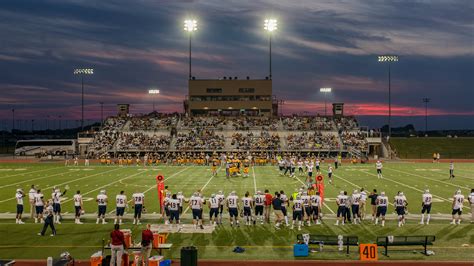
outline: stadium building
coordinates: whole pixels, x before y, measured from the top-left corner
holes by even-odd
[[[265,79],[251,79],[248,77],[245,79],[239,79],[236,77],[224,77],[221,79],[190,79],[188,85],[188,94],[184,102],[184,109],[186,113],[192,116],[206,114],[232,116],[241,114],[250,115],[276,116],[278,113],[278,104],[275,97],[272,92],[272,80],[267,78]]]

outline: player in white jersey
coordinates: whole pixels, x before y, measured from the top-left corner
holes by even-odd
[[[425,213],[426,211],[427,215],[426,224],[429,224],[430,219],[430,215],[432,202],[432,193],[431,195],[429,189],[426,189],[423,195],[422,196],[422,204],[421,219],[420,224],[424,224],[424,219]]]
[[[35,223],[39,223],[37,222],[43,223],[43,214],[45,202],[44,199],[44,195],[42,194],[40,189],[38,189],[34,196],[35,212],[36,214],[35,219]]]
[[[453,209],[452,214],[452,220],[451,224],[460,224],[461,220],[462,211],[464,200],[464,195],[461,194],[461,190],[458,189],[455,194],[453,198],[452,209]],[[456,220],[456,216],[457,214],[457,218]]]
[[[24,222],[22,220],[22,216],[24,208],[23,199],[25,196],[22,189],[17,189],[16,192],[15,196],[17,204],[16,220],[16,224],[24,224]]]
[[[78,190],[74,196],[73,197],[75,212],[75,224],[82,224],[82,222],[80,222],[80,217],[83,211],[84,211],[83,206],[83,200],[79,190]]]
[[[360,213],[360,204],[361,194],[357,191],[359,190],[354,190],[350,200],[352,213],[353,217],[354,224],[357,224],[361,222]]]
[[[238,216],[239,212],[238,197],[235,192],[236,191],[232,191],[226,200],[229,213],[230,220],[231,226],[234,226],[234,220],[237,227],[241,226],[239,224]]]
[[[90,166],[90,162],[88,157],[86,157],[84,163],[84,165],[87,166],[85,167]]]
[[[218,224],[222,224],[222,215],[224,207],[226,200],[224,193],[222,191],[218,191],[217,195],[216,193],[216,198],[218,199],[220,204],[219,209],[219,215]]]
[[[317,174],[318,174],[322,173],[320,171],[320,161],[318,157],[315,162],[315,165]]]
[[[69,188],[67,185],[65,189],[62,193],[59,188],[54,188],[53,191],[52,195],[53,205],[53,211],[54,215],[53,219],[54,223],[61,224],[60,220],[61,216],[61,197],[66,194],[68,188]]]
[[[328,171],[327,169],[328,176],[329,184],[333,184],[333,180],[332,176],[333,172],[333,169],[331,165],[328,165]]]
[[[122,219],[125,212],[125,208],[127,207],[127,197],[124,193],[124,191],[119,191],[121,192],[117,195],[116,196],[116,217],[114,221],[114,224],[122,224]]]
[[[30,218],[34,218],[35,216],[35,195],[37,191],[35,187],[35,185],[31,185],[31,187],[29,191],[28,192],[28,198],[30,206]]]
[[[164,192],[165,196],[163,201],[164,215],[167,217],[163,220],[165,220],[165,224],[167,225],[169,224],[170,214],[168,202],[171,198],[171,193],[168,191],[166,191]]]
[[[212,194],[208,201],[208,205],[210,210],[209,213],[210,224],[215,226],[216,224],[217,226],[217,222],[219,214],[220,201],[216,194]]]
[[[171,229],[173,225],[173,221],[175,221],[179,231],[181,230],[180,219],[180,214],[179,210],[180,206],[180,201],[177,196],[176,194],[173,194],[169,200],[167,202],[168,207],[170,215],[169,223]]]
[[[251,194],[247,191],[242,199],[243,210],[243,214],[246,226],[247,225],[251,225],[252,222],[256,222],[255,221],[252,216],[251,211],[254,205],[253,200],[249,195]]]
[[[321,224],[320,219],[321,205],[322,207],[320,193],[318,192],[317,191],[315,195],[311,195],[310,199],[311,203],[311,209],[312,217],[313,221],[317,224]]]
[[[279,174],[282,175],[283,175],[285,168],[285,162],[281,157],[278,161],[279,170]]]
[[[303,176],[304,174],[303,166],[303,162],[300,158],[297,163],[298,168],[298,172],[299,176]]]
[[[403,192],[398,192],[397,196],[394,197],[394,204],[398,218],[398,227],[400,227],[405,224],[405,215],[406,211],[405,211],[408,204]]]
[[[204,228],[202,224],[202,209],[204,202],[200,195],[199,196],[199,192],[195,192],[191,198],[189,199],[189,203],[192,210],[193,223],[196,230],[198,226],[202,229],[204,229]]]
[[[298,230],[302,230],[301,229],[303,214],[303,201],[299,195],[297,195],[295,200],[293,200],[293,219],[291,229],[294,229],[294,226],[297,219],[298,221]]]
[[[254,196],[255,206],[255,214],[256,220],[259,220],[261,224],[264,224],[264,219],[263,215],[265,198],[261,191],[257,191],[256,195]]]
[[[469,196],[468,197],[468,202],[470,203],[471,213],[471,223],[474,223],[474,189],[471,189],[471,192]]]
[[[336,199],[336,203],[338,207],[337,211],[337,215],[336,226],[341,222],[342,225],[344,225],[344,217],[346,217],[346,204],[348,200],[347,192],[343,191],[340,191],[340,194],[338,195]]]
[[[313,175],[313,171],[314,165],[312,161],[310,162],[309,163],[307,167],[307,174],[310,179],[311,179]]]
[[[180,190],[177,194],[177,199],[179,202],[179,213],[181,214],[183,210],[183,206],[185,201],[186,201],[186,199],[181,191]]]
[[[285,221],[286,226],[288,227],[289,225],[288,214],[287,210],[287,206],[289,206],[289,200],[287,196],[286,195],[282,189],[280,192],[280,198],[282,202],[282,204],[281,208]]]
[[[387,209],[388,201],[388,197],[384,194],[386,193],[382,191],[376,200],[377,211],[375,221],[375,225],[377,225],[379,220],[380,215],[381,217],[381,225],[384,226],[385,224],[385,217]]]
[[[108,198],[105,190],[101,190],[97,196],[96,199],[97,204],[98,202],[98,214],[96,222],[96,224],[99,224],[99,220],[102,219],[102,224],[107,224],[105,220],[106,209],[108,200]]]
[[[303,202],[304,219],[303,226],[305,221],[308,226],[312,225],[311,224],[310,222],[311,216],[311,201],[310,197],[307,192],[308,191],[303,191],[303,193],[301,197],[301,199]]]
[[[455,162],[451,161],[449,167],[449,179],[453,179],[455,178],[454,171],[454,163]]]
[[[132,206],[134,209],[134,219],[133,224],[139,225],[141,224],[140,221],[142,213],[144,206],[145,202],[144,204],[145,198],[144,193],[140,192],[137,192],[132,195]],[[171,218],[170,221],[171,223]]]
[[[79,160],[78,156],[75,156],[74,159],[74,166],[78,166],[79,164]]]
[[[379,179],[383,178],[382,174],[382,170],[383,166],[381,161],[378,160],[376,163],[377,176]]]
[[[360,193],[360,197],[359,212],[359,216],[362,221],[365,217],[366,210],[367,192],[363,189],[365,188],[361,188]]]

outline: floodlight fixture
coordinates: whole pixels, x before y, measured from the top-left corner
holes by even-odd
[[[188,32],[192,32],[197,30],[197,21],[193,19],[188,19],[184,21],[184,30]]]
[[[276,19],[270,18],[272,19],[265,19],[264,24],[264,29],[270,32],[272,32],[278,29],[278,23]]]
[[[388,122],[388,135],[390,138],[391,134],[391,63],[398,62],[399,60],[399,56],[397,55],[379,55],[378,58],[378,62],[387,63],[388,63],[388,103],[389,107]]]
[[[332,88],[331,88],[325,87],[327,88],[320,88],[320,92],[325,93],[330,93],[332,90]]]
[[[75,68],[73,72],[74,75],[80,75],[81,77],[81,120],[81,129],[83,129],[84,125],[84,75],[90,75],[94,74],[94,69],[92,68]]]

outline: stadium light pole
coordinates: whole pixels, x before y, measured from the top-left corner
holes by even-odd
[[[427,134],[428,122],[428,111],[427,107],[429,102],[430,102],[431,99],[429,98],[423,98],[422,100],[425,104],[425,135]]]
[[[320,92],[324,94],[325,95],[324,99],[325,97],[325,116],[327,116],[327,94],[331,93],[332,92],[332,88],[327,87],[325,88],[320,88]]]
[[[271,18],[269,19],[265,19],[264,22],[264,29],[269,32],[269,78],[271,81],[272,77],[272,35],[274,31],[278,29],[278,23],[276,19]]]
[[[156,95],[160,94],[160,90],[156,89],[149,89],[148,92],[148,94],[152,95],[153,99],[153,112],[155,112],[155,98],[156,100],[155,95]]]
[[[192,77],[191,64],[192,52],[191,47],[192,33],[197,30],[197,21],[193,19],[186,19],[184,22],[184,29],[187,33],[188,31],[189,39],[189,79],[190,81]]]
[[[81,86],[82,90],[81,95],[81,130],[83,130],[84,126],[84,75],[92,75],[94,71],[92,68],[79,68],[74,70],[74,75],[80,75],[81,77]]]
[[[378,62],[387,62],[388,64],[388,103],[389,107],[388,118],[388,135],[390,138],[391,134],[391,63],[399,61],[399,57],[396,55],[379,55],[378,58]]]

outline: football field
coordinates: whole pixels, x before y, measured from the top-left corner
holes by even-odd
[[[164,253],[168,258],[179,258],[181,246],[197,245],[199,258],[243,260],[273,259],[277,260],[294,259],[292,249],[297,234],[308,233],[331,235],[358,235],[360,243],[374,243],[376,236],[396,235],[436,235],[436,241],[431,248],[436,254],[428,257],[412,251],[421,250],[421,246],[395,248],[389,259],[440,260],[474,261],[474,225],[470,223],[470,207],[466,200],[462,225],[450,225],[452,195],[458,188],[466,198],[474,184],[474,163],[455,163],[455,180],[449,180],[449,163],[436,163],[386,162],[383,169],[384,179],[377,178],[374,164],[344,164],[334,172],[334,184],[325,183],[325,198],[323,210],[323,224],[303,227],[302,231],[286,229],[276,230],[273,225],[240,226],[232,229],[227,219],[211,233],[173,233],[168,235],[168,242],[173,243],[173,249]],[[155,175],[163,174],[172,194],[181,191],[188,199],[195,190],[201,190],[206,198],[221,189],[226,195],[235,190],[241,198],[247,190],[253,195],[257,190],[269,190],[272,194],[283,189],[288,196],[304,185],[305,177],[297,175],[295,179],[280,175],[276,166],[256,166],[250,169],[250,176],[226,179],[224,169],[219,169],[217,177],[212,177],[209,166],[130,166],[126,167],[93,165],[86,167],[65,166],[61,163],[8,164],[3,162],[0,167],[0,253],[2,258],[44,259],[48,256],[58,256],[60,252],[68,250],[76,259],[86,259],[101,248],[102,239],[108,240],[108,236],[113,227],[115,195],[124,190],[129,199],[134,192],[145,192],[146,212],[143,223],[164,223],[160,217]],[[408,201],[408,221],[404,227],[398,229],[393,206],[389,206],[386,227],[376,226],[368,219],[361,225],[334,226],[336,207],[335,198],[341,189],[349,193],[363,187],[369,192],[373,189],[384,191],[391,201],[398,191],[404,191]],[[26,194],[32,184],[41,188],[46,199],[50,199],[52,187],[59,186],[62,191],[67,184],[70,188],[62,200],[63,223],[57,226],[58,236],[36,236],[42,226],[27,218],[25,225],[14,224],[14,214],[16,210],[15,191],[21,187]],[[97,207],[95,198],[101,189],[106,189],[109,198],[107,225],[95,225],[95,214]],[[432,219],[430,225],[419,225],[422,193],[427,187],[433,195]],[[327,246],[323,252],[310,253],[309,259],[358,259],[358,254],[355,247],[348,257],[335,248]],[[83,196],[85,213],[82,226],[74,224],[72,219],[74,211],[72,197],[78,189]],[[135,243],[140,240],[140,232],[144,226],[135,226],[128,218],[122,227],[132,229]],[[190,223],[191,211],[185,207],[182,223]],[[237,246],[245,247],[246,251],[240,255],[231,251]],[[208,223],[208,208],[204,207],[204,220]],[[29,207],[26,202],[24,217],[29,217]],[[326,177],[327,164],[322,164],[323,174]],[[133,211],[130,207],[126,216],[130,218]],[[370,204],[366,211],[370,218]],[[380,259],[388,259],[379,253]]]

